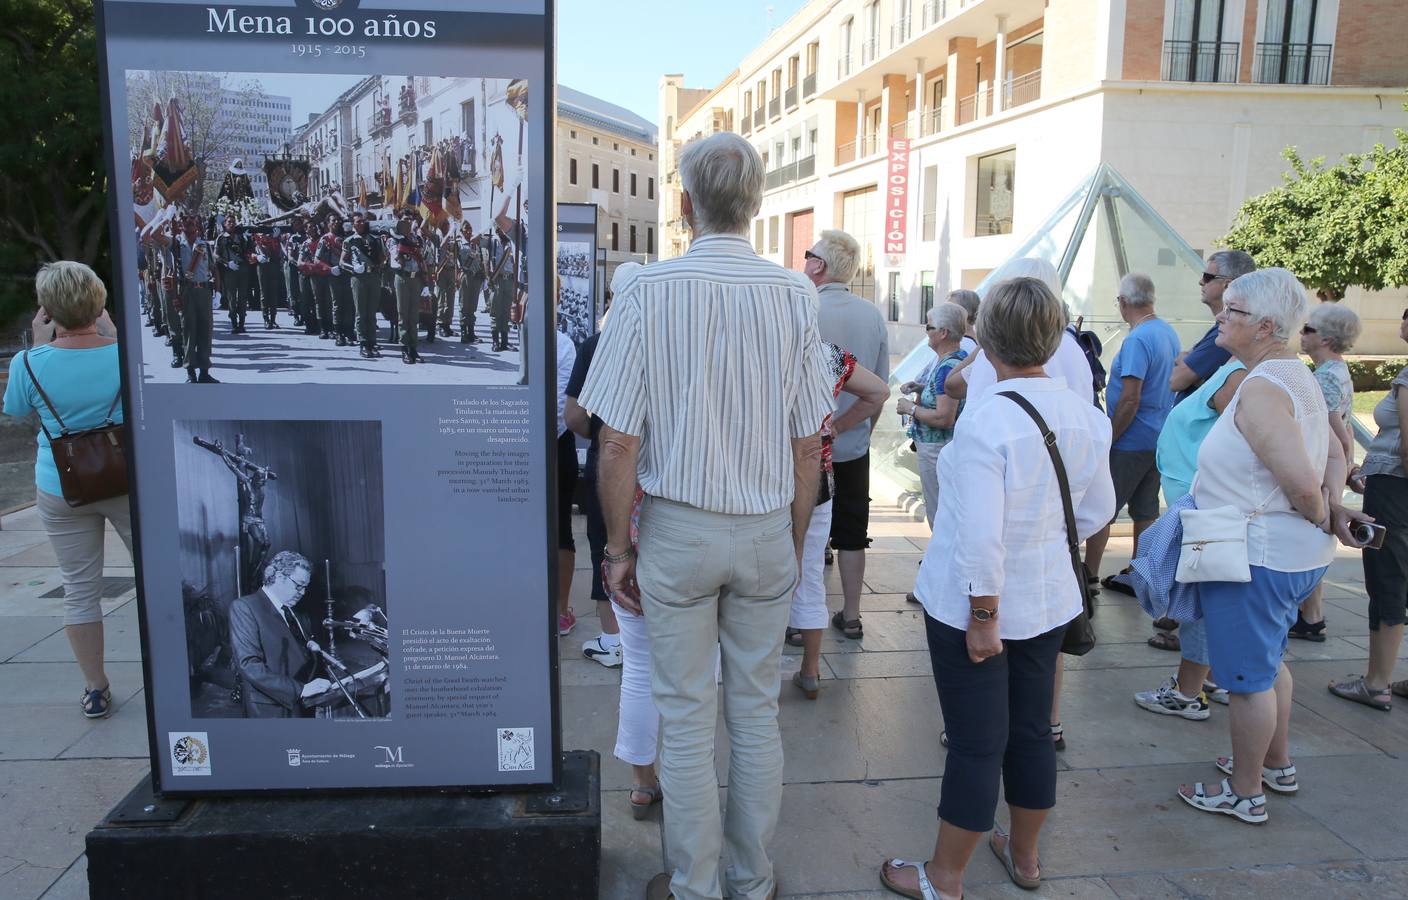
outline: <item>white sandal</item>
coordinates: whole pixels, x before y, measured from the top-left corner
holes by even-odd
[[[916,862],[908,861],[897,858],[893,858],[887,861],[890,867],[897,869],[912,867],[916,869],[918,877],[919,892],[915,893],[910,889],[900,887],[892,883],[887,879],[884,866],[881,867],[881,884],[891,891],[916,900],[941,900],[939,893],[928,879],[926,871],[926,865],[924,861]]]
[[[1195,809],[1208,812],[1231,815],[1248,824],[1262,824],[1269,820],[1264,793],[1244,798],[1233,792],[1228,779],[1221,781],[1221,792],[1209,795],[1203,782],[1194,783],[1192,796],[1185,795],[1181,789],[1177,792],[1178,796]]]
[[[1263,785],[1274,792],[1288,795],[1297,793],[1299,788],[1298,782],[1296,778],[1297,772],[1295,765],[1291,765],[1283,768],[1263,767],[1261,776]],[[1216,758],[1215,764],[1218,769],[1225,774],[1231,776],[1233,772],[1234,757],[1229,756]],[[1292,781],[1288,785],[1280,782],[1281,778],[1288,778]]]

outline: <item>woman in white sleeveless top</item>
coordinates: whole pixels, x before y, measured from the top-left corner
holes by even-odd
[[[1271,268],[1244,275],[1227,286],[1216,342],[1245,364],[1250,373],[1201,446],[1193,495],[1199,509],[1232,506],[1249,517],[1247,547],[1252,576],[1251,583],[1208,582],[1199,586],[1214,679],[1231,693],[1229,712],[1233,756],[1218,758],[1217,767],[1229,776],[1218,786],[1181,785],[1179,795],[1193,807],[1259,824],[1268,818],[1263,786],[1279,793],[1294,793],[1298,786],[1287,744],[1293,679],[1281,659],[1300,603],[1314,589],[1335,554],[1330,515],[1346,473],[1341,442],[1331,441],[1324,397],[1308,368],[1288,346],[1306,319],[1310,303],[1303,287],[1286,269]]]

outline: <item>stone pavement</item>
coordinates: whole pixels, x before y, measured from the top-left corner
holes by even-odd
[[[1070,660],[1062,707],[1069,748],[1060,758],[1059,796],[1041,845],[1046,881],[1035,896],[1092,898],[1299,897],[1408,897],[1408,851],[1403,832],[1408,796],[1408,702],[1387,714],[1335,699],[1323,689],[1327,679],[1362,669],[1367,635],[1361,570],[1355,553],[1337,559],[1325,586],[1331,639],[1320,645],[1293,642],[1288,660],[1299,682],[1291,742],[1304,787],[1295,798],[1270,797],[1271,823],[1258,828],[1193,812],[1173,796],[1179,782],[1218,779],[1210,760],[1229,750],[1224,706],[1203,723],[1155,716],[1135,708],[1130,695],[1161,682],[1175,667],[1176,655],[1146,647],[1149,622],[1132,600],[1104,593],[1095,623],[1101,644],[1088,657]],[[784,897],[881,898],[875,867],[886,854],[920,859],[932,848],[943,757],[937,738],[942,727],[917,608],[904,600],[926,540],[925,527],[894,508],[876,505],[863,608],[867,636],[858,642],[826,634],[821,698],[810,702],[784,683],[780,711],[786,760],[782,818],[773,847]],[[78,712],[79,677],[60,629],[60,598],[42,596],[60,585],[51,552],[32,509],[4,517],[0,542],[0,900],[71,900],[87,896],[82,836],[146,770],[146,736],[131,568],[113,567],[106,621],[116,710],[109,720],[88,723]],[[602,898],[639,898],[646,880],[663,866],[658,818],[636,823],[626,808],[631,769],[612,757],[619,674],[580,657],[581,642],[597,634],[580,516],[575,634],[561,640],[564,748],[594,748],[602,754],[603,802]],[[968,897],[1020,897],[993,857],[980,849],[969,871]],[[1124,564],[1128,539],[1112,541],[1107,572]],[[119,543],[110,535],[109,560],[127,562]],[[783,671],[788,679],[797,661],[790,649]],[[833,568],[826,573],[831,592],[840,593]],[[723,731],[718,771],[727,772]]]

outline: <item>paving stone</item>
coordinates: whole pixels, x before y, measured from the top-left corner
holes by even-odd
[[[67,643],[66,638],[60,633],[63,626],[61,616],[0,616],[0,662],[3,662],[27,650],[50,636],[55,634]]]
[[[1295,703],[1309,711],[1326,725],[1361,740],[1383,752],[1399,756],[1408,756],[1408,716],[1402,715],[1402,708],[1387,713],[1339,698],[1329,693],[1327,686],[1329,682],[1351,673],[1362,674],[1363,666],[1341,661],[1326,662],[1293,662],[1288,665],[1295,679]],[[1313,717],[1293,714],[1292,727],[1293,740],[1302,722]],[[1408,678],[1408,663],[1400,662],[1394,673],[1396,678]]]
[[[904,651],[927,650],[923,613],[911,603],[908,609],[889,611],[878,611],[862,615],[864,635],[859,641],[847,641],[857,644],[863,651],[880,651],[895,650]]]
[[[75,715],[82,716],[78,709],[79,696],[83,686],[83,679],[77,664],[71,658],[66,662],[11,662],[0,666],[0,708],[11,707],[60,706],[72,709]],[[119,662],[104,666],[116,696],[141,686],[143,682],[141,663]]]
[[[1364,861],[1306,866],[1264,866],[1247,869],[1171,874],[1165,877],[1181,891],[1183,897],[1220,899],[1263,898],[1270,900],[1318,900],[1329,896],[1340,900],[1379,900],[1383,898],[1408,896],[1408,866],[1401,862],[1379,863]]]
[[[605,791],[601,792],[602,820],[601,875],[600,897],[639,900],[650,878],[664,870],[660,828],[660,810],[657,804],[647,820],[635,821],[629,809],[629,790]]]
[[[89,900],[90,895],[88,882],[86,854],[80,856],[42,896],[40,900]]]
[[[129,696],[114,699],[113,713],[106,719],[93,721],[84,720],[89,726],[83,735],[58,754],[61,759],[112,758],[150,759],[144,695],[140,688]]]
[[[17,553],[48,541],[47,533],[40,531],[13,531],[8,529],[0,530],[0,559],[6,558]]]
[[[0,789],[7,823],[4,854],[32,865],[54,869],[43,887],[53,883],[83,851],[83,837],[148,771],[146,760],[70,760],[66,761],[15,761],[0,766]],[[13,896],[0,889],[0,896]]]
[[[37,866],[0,856],[0,869],[9,869],[0,874],[0,896],[10,900],[31,900],[44,894],[64,872],[64,867]]]
[[[869,652],[830,655],[825,657],[836,677],[848,679],[884,677],[917,677],[932,678],[932,669],[928,650]]]
[[[135,615],[122,616],[109,616],[104,618],[104,659],[107,663],[124,662],[141,663],[140,631]],[[73,660],[73,652],[60,623],[60,630],[12,657],[10,663],[47,662],[69,662]]]

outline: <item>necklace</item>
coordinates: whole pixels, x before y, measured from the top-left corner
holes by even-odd
[[[1144,322],[1157,317],[1156,313],[1150,313],[1134,323],[1130,324],[1130,329],[1132,330],[1136,327]]]

